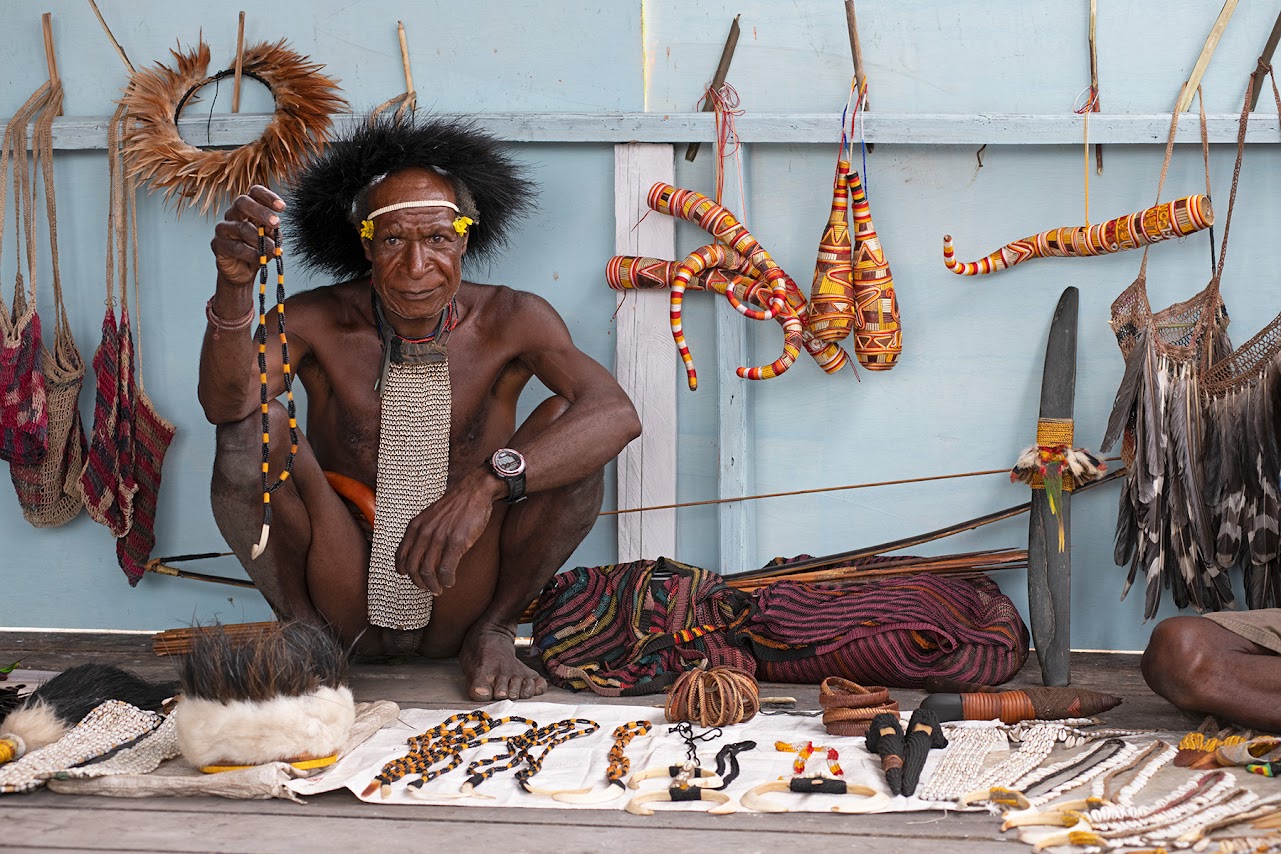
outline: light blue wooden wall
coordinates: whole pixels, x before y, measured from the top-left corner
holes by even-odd
[[[894,271],[905,327],[904,357],[890,373],[826,377],[806,355],[785,377],[749,386],[758,493],[1004,467],[1033,436],[1046,331],[1059,291],[1071,284],[1082,289],[1076,435],[1081,444],[1097,446],[1122,366],[1107,323],[1109,303],[1137,272],[1139,253],[1086,260],[1040,260],[986,279],[958,279],[941,264],[941,235],[950,232],[967,261],[1028,233],[1083,221],[1081,146],[1018,146],[994,137],[979,169],[973,147],[878,145],[866,168],[873,216]],[[836,112],[845,104],[851,67],[841,1],[689,0],[421,3],[308,1],[281,15],[249,10],[247,40],[286,37],[339,78],[355,109],[365,110],[404,89],[394,30],[398,17],[407,25],[420,106],[447,111],[689,111],[716,62],[731,17],[742,12],[743,34],[730,76],[747,111]],[[1066,113],[1088,79],[1085,3],[937,3],[861,0],[858,12],[874,110],[903,113]],[[213,221],[188,213],[180,219],[149,197],[140,208],[146,389],[180,431],[165,468],[157,554],[219,549],[206,495],[213,436],[194,399],[197,349],[213,275],[207,246]],[[27,527],[10,492],[0,489],[1,625],[153,629],[210,619],[263,620],[269,611],[253,592],[150,576],[131,590],[116,566],[109,533],[84,517],[53,532]],[[520,146],[543,188],[540,208],[505,259],[475,276],[540,292],[563,313],[580,347],[607,365],[613,364],[612,295],[600,272],[613,249],[611,145],[563,143]],[[998,476],[759,502],[758,560],[801,552],[824,554],[925,531],[1025,500],[1027,492]],[[1171,0],[1153,17],[1145,4],[1101,4],[1098,35],[1102,102],[1106,112],[1165,113],[1194,62],[1219,4]],[[831,144],[755,145],[749,165],[751,229],[797,281],[807,285],[826,211],[839,129],[833,122]],[[1141,649],[1152,626],[1141,623],[1141,597],[1118,603],[1122,573],[1110,560],[1116,489],[1110,486],[1074,503],[1074,647]],[[62,269],[77,341],[88,359],[97,343],[102,306],[106,171],[102,152],[58,153]],[[1224,289],[1242,342],[1280,309],[1272,277],[1280,175],[1274,145],[1251,145]],[[699,392],[679,391],[679,501],[716,496],[716,384],[743,383],[714,361],[713,313],[730,309],[697,293],[686,300],[686,327],[702,378]],[[181,4],[103,0],[102,10],[135,65],[169,58],[166,49],[203,31],[219,68],[230,64],[236,29],[235,9],[205,0]],[[68,116],[106,116],[125,81],[121,65],[84,2],[51,0]],[[1103,177],[1090,175],[1090,216],[1096,221],[1151,205],[1162,160],[1159,145],[1111,145]],[[1234,113],[1276,9],[1241,4],[1204,81],[1211,112]],[[11,114],[44,77],[38,13],[8,6],[0,39],[0,115]],[[1153,251],[1150,278],[1154,304],[1182,300],[1206,283],[1208,250],[1203,236]],[[721,568],[712,507],[679,512],[677,558]],[[934,553],[1026,543],[1026,521],[1021,518],[929,547]],[[1202,190],[1199,151],[1179,146],[1166,198]],[[576,564],[614,560],[613,521],[605,518],[574,556]],[[1225,215],[1233,147],[1216,144],[1211,161],[1217,210]],[[677,185],[711,189],[711,149],[706,145],[696,164],[677,159]],[[773,323],[752,330],[757,361],[773,359],[781,340]],[[1020,606],[1027,600],[1022,572],[998,577]],[[705,241],[695,227],[679,224],[678,247],[685,252]],[[6,239],[0,283],[13,281],[13,238]],[[263,110],[267,101],[249,87],[246,110]],[[238,574],[233,561],[199,568]],[[224,87],[215,110],[224,112],[231,98]],[[87,419],[93,403],[87,391],[80,403]],[[1271,122],[1269,95],[1258,116]]]

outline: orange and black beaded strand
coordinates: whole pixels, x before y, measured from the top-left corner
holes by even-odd
[[[498,773],[515,767],[523,762],[526,754],[541,730],[535,722],[525,721],[529,725],[523,732],[507,737],[503,740],[504,750],[494,755],[474,760],[466,770],[467,778],[460,788],[462,794],[467,794],[486,780]]]
[[[611,801],[622,795],[627,790],[624,780],[631,768],[631,761],[626,755],[627,746],[637,737],[648,735],[653,727],[653,722],[646,720],[637,720],[621,724],[615,728],[612,735],[613,742],[609,751],[606,775],[607,786],[604,790],[596,791],[558,792],[551,794],[555,800],[568,803],[591,804],[599,804]]]
[[[494,728],[499,723],[482,711],[453,715],[435,727],[407,739],[408,753],[404,756],[387,762],[362,793],[362,797],[367,797],[379,790],[383,799],[390,797],[392,783],[412,774],[417,774],[432,779],[451,770],[461,764],[463,750],[482,743],[480,736]],[[444,767],[432,769],[442,760],[450,760]],[[413,781],[420,786],[422,781]]]
[[[497,719],[489,718],[484,728],[464,729],[459,733],[448,734],[429,749],[437,756],[449,760],[445,766],[428,771],[409,783],[406,790],[410,795],[421,796],[422,786],[461,765],[463,752],[492,743],[508,743],[513,736],[487,735],[482,734],[512,723],[525,725],[528,730],[538,726],[534,721],[518,716],[509,716]],[[468,774],[473,769],[469,765]]]
[[[524,753],[525,766],[516,772],[515,779],[522,789],[533,794],[553,794],[536,789],[530,782],[531,778],[539,773],[546,758],[554,748],[568,741],[592,734],[600,728],[599,723],[586,719],[566,719],[544,728],[535,734],[534,742]],[[535,756],[534,750],[540,747],[542,751]]]
[[[616,728],[612,734],[613,744],[608,755],[609,762],[606,774],[606,778],[609,784],[617,786],[621,788],[625,786],[623,779],[630,770],[631,762],[625,752],[627,747],[634,738],[648,734],[652,728],[652,722],[644,720],[625,723]]]
[[[266,349],[267,339],[266,299],[268,272],[268,260],[265,228],[260,226],[258,230],[259,244],[259,323],[256,336],[258,344],[258,363],[260,374],[262,429],[262,466],[261,473],[263,504],[263,524],[259,540],[251,552],[251,558],[256,559],[266,550],[272,518],[271,494],[290,478],[299,443],[295,400],[292,392],[293,374],[289,356],[286,332],[284,270],[279,227],[274,229],[272,236],[277,277],[276,297],[277,301],[278,327],[291,444],[284,470],[273,483],[269,478],[270,427]]]
[[[505,739],[505,750],[499,754],[472,762],[467,769],[468,777],[460,789],[462,794],[469,794],[484,781],[503,771],[517,768],[516,777],[517,783],[527,791],[534,792],[529,780],[540,770],[547,755],[553,748],[566,741],[595,732],[599,727],[598,723],[585,719],[566,719],[540,727],[534,724],[523,732]],[[541,754],[533,752],[542,747]]]

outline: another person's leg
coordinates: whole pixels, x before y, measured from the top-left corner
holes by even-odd
[[[330,486],[305,437],[301,435],[290,478],[272,494],[273,521],[266,551],[254,560],[250,550],[258,542],[262,524],[261,451],[261,416],[256,414],[238,423],[218,426],[211,491],[213,512],[219,529],[253,581],[280,619],[293,619],[331,626],[348,645],[360,638],[359,651],[377,652],[377,639],[367,633],[365,571],[368,561],[368,542],[344,502]],[[274,402],[270,409],[272,443],[270,473],[273,480],[283,471],[289,445],[287,414],[283,406]]]
[[[1142,659],[1142,673],[1152,690],[1182,710],[1212,715],[1229,722],[1271,732],[1281,731],[1281,619],[1281,608],[1250,612],[1229,612],[1208,617],[1176,616],[1157,624]]]
[[[438,595],[422,652],[434,656],[459,655],[468,694],[474,700],[532,697],[545,691],[547,681],[517,659],[513,643],[520,615],[552,576],[561,568],[594,525],[604,496],[603,470],[584,480],[552,490],[535,493],[516,505],[496,505],[488,530],[460,562],[455,585]],[[568,402],[554,396],[537,407],[508,443],[519,450],[523,441],[543,430],[566,410]]]

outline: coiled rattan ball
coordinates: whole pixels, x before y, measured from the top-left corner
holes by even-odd
[[[688,721],[706,727],[726,726],[747,721],[754,717],[760,709],[758,688],[753,676],[728,667],[715,667],[708,670],[698,669],[684,672],[669,689],[665,712],[667,721],[673,723]]]

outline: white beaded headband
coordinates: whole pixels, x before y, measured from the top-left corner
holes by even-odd
[[[444,207],[449,208],[456,212],[460,212],[458,206],[445,200],[415,200],[391,204],[375,210],[368,214],[366,218],[371,220],[383,214],[404,209],[431,207]]]
[[[371,212],[360,223],[360,236],[364,239],[372,239],[374,231],[373,219],[383,214],[405,209],[433,207],[442,207],[452,209],[455,213],[459,213],[459,209],[456,204],[443,200],[416,200],[397,203],[385,206]],[[474,222],[472,218],[460,215],[455,218],[452,225],[456,233],[463,235]]]

